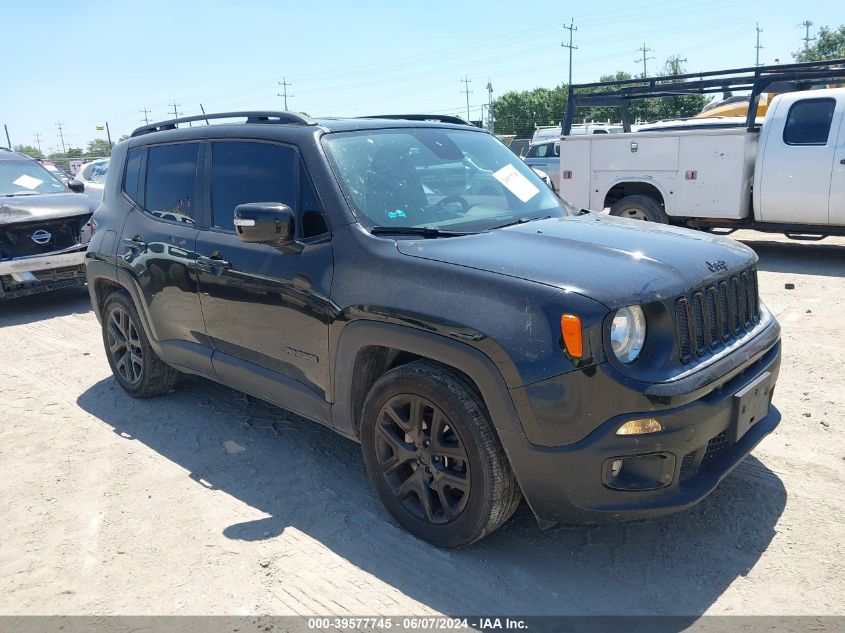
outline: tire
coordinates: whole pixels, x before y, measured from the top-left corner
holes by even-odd
[[[461,547],[477,541],[495,530],[509,519],[520,503],[521,492],[482,400],[471,385],[459,373],[429,361],[416,361],[390,370],[373,385],[364,403],[361,430],[362,451],[368,476],[388,511],[410,534],[441,547]]]
[[[106,355],[116,381],[132,396],[138,398],[147,398],[170,392],[174,389],[180,373],[162,361],[151,348],[134,303],[125,291],[115,291],[106,298],[102,314],[102,332]]]
[[[646,195],[631,195],[625,197],[618,201],[611,207],[610,214],[615,216],[666,224],[669,224],[669,218],[658,201]]]

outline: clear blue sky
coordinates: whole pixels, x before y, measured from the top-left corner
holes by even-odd
[[[145,106],[156,120],[171,118],[174,99],[184,115],[199,114],[201,102],[209,112],[236,109],[281,109],[280,79],[291,81],[289,108],[317,115],[349,115],[396,112],[466,113],[461,77],[470,77],[472,118],[478,118],[489,76],[496,96],[506,91],[555,86],[566,79],[568,53],[560,44],[568,36],[562,25],[575,18],[574,83],[589,81],[616,70],[641,72],[636,47],[647,44],[655,71],[672,54],[685,56],[690,71],[754,65],[755,22],[763,28],[761,62],[789,61],[802,44],[800,22],[837,26],[845,21],[842,0],[743,2],[716,0],[698,3],[653,0],[640,3],[606,0],[602,3],[495,0],[475,3],[364,0],[311,2],[252,0],[191,2],[152,0],[129,2],[109,0],[5,2],[1,6],[4,60],[0,68],[0,123],[8,124],[13,144],[34,144],[34,133],[40,132],[44,151],[60,146],[56,122],[63,122],[66,143],[81,147],[98,135],[94,126],[108,120],[114,139],[141,124]]]

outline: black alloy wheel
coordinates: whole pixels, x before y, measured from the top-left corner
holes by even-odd
[[[454,426],[440,408],[425,398],[411,394],[401,394],[392,398],[381,408],[375,428],[376,449],[381,472],[394,496],[405,509],[416,517],[433,524],[448,523],[458,518],[464,510],[470,497],[471,475],[466,449]]]
[[[109,313],[106,331],[108,348],[114,367],[120,376],[130,385],[136,385],[141,381],[144,365],[144,359],[143,348],[137,327],[127,310],[116,304]]]

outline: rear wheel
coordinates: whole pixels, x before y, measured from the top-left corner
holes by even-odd
[[[457,373],[433,363],[419,361],[393,369],[378,380],[368,394],[364,407],[361,432],[362,450],[369,477],[385,506],[399,523],[414,535],[439,546],[453,547],[466,545],[478,540],[496,529],[512,515],[521,500],[521,493],[482,401],[473,388]]]
[[[142,398],[151,397],[172,391],[180,373],[161,361],[152,349],[142,326],[136,309],[130,297],[124,291],[116,291],[107,298],[103,309],[102,324],[103,341],[109,364],[116,380],[131,396]]]
[[[668,217],[660,203],[648,196],[644,195],[631,195],[623,198],[618,201],[611,207],[610,214],[615,216],[633,219],[667,224],[669,221]]]

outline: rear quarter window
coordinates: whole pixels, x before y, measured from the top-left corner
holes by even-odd
[[[144,148],[136,148],[129,151],[127,158],[123,190],[126,195],[140,206],[141,202],[140,193],[140,172],[143,159]]]

